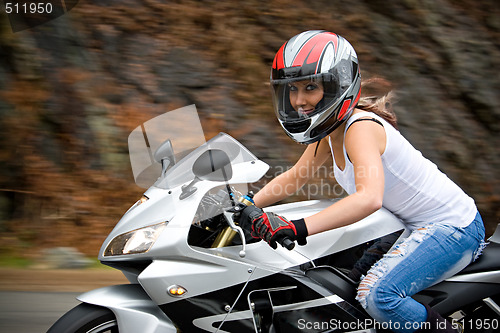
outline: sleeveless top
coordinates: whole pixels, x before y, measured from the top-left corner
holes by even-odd
[[[337,181],[348,194],[356,192],[353,166],[347,155],[345,147],[345,135],[350,125],[356,120],[363,117],[373,118],[381,122],[386,134],[386,146],[384,152],[381,156],[384,172],[385,181],[384,188],[383,206],[407,224],[410,229],[415,229],[430,223],[439,223],[451,225],[458,227],[466,227],[474,220],[477,210],[474,200],[438,169],[436,165],[427,159],[404,138],[395,128],[382,118],[371,112],[361,112],[351,116],[347,121],[344,133],[344,140],[343,151],[345,162],[344,170],[340,170],[336,164],[330,138],[329,141],[333,159],[334,175]],[[370,172],[369,169],[362,172]]]

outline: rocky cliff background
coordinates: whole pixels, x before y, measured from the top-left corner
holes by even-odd
[[[72,246],[89,255],[96,256],[102,241],[123,213],[143,192],[134,183],[128,160],[127,139],[129,133],[142,122],[170,110],[195,103],[208,139],[222,130],[240,140],[258,156],[273,166],[267,179],[292,164],[304,149],[286,137],[274,118],[268,85],[269,69],[275,53],[284,41],[303,30],[322,29],[333,31],[347,38],[357,50],[364,78],[381,77],[391,81],[400,98],[396,108],[401,132],[476,200],[486,222],[489,235],[500,220],[500,95],[500,5],[495,0],[473,0],[326,1],[251,0],[237,1],[81,0],[67,15],[32,29],[12,34],[6,15],[0,15],[0,255],[36,257],[44,247]],[[321,186],[334,184],[332,180],[317,180]],[[314,197],[326,197],[330,194],[320,190]],[[312,196],[304,192],[294,199]]]

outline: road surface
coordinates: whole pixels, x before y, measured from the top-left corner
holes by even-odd
[[[79,292],[50,292],[0,291],[0,333],[44,333],[61,316],[67,311],[79,303],[76,299],[77,295],[82,294]]]
[[[16,269],[0,267],[0,333],[45,333],[52,324],[61,316],[70,309],[80,303],[75,298],[84,292],[109,285],[128,283],[120,271],[108,269],[64,270],[30,269]]]

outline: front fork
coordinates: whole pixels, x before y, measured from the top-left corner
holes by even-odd
[[[229,246],[232,242],[233,239],[237,233],[237,232],[230,227],[228,226],[220,233],[214,241],[211,247],[214,248],[219,248]]]

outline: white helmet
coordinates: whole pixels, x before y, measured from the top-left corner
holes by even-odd
[[[271,83],[275,112],[280,123],[288,136],[297,142],[304,144],[309,144],[320,140],[329,134],[350,116],[359,99],[360,94],[361,80],[357,56],[351,44],[344,38],[334,33],[323,31],[307,31],[293,37],[280,48],[274,59],[271,74]],[[324,91],[323,98],[316,105],[314,111],[305,113],[295,109],[290,102],[290,88],[294,82],[308,80],[321,83]]]

